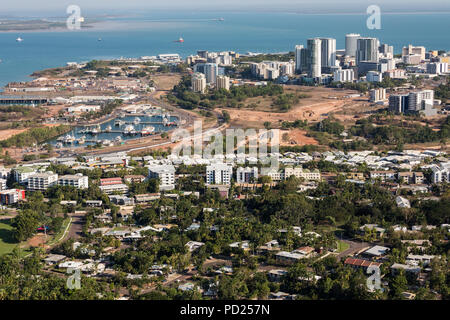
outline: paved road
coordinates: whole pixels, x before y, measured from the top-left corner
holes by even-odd
[[[370,247],[371,245],[370,243],[353,241],[349,240],[341,240],[344,242],[350,245],[350,247],[346,250],[342,252],[337,255],[337,258],[341,259],[346,258],[346,257]]]
[[[81,237],[86,213],[72,213],[68,215],[73,218],[72,219],[72,223],[69,230],[68,234],[69,235],[65,237],[68,239],[78,239]]]

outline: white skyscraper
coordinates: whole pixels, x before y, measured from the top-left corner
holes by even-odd
[[[336,39],[330,38],[321,38],[321,64],[322,68],[328,68],[336,66]]]
[[[357,39],[360,38],[360,34],[348,34],[346,35],[345,50],[345,54],[348,56],[356,56],[357,44]]]
[[[295,48],[295,71],[297,72],[301,72],[302,70],[302,54],[304,47],[303,45],[296,45]]]
[[[312,78],[321,77],[321,41],[319,38],[307,39],[308,57],[307,61],[309,68],[308,76]]]
[[[206,78],[204,74],[196,72],[192,77],[192,89],[194,92],[205,93],[206,87]]]

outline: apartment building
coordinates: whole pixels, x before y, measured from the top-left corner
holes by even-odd
[[[0,191],[5,190],[6,190],[7,186],[6,182],[8,181],[5,179],[0,178]]]
[[[309,181],[318,181],[321,179],[321,175],[319,171],[315,170],[311,171],[307,169],[303,169],[302,167],[286,167],[284,170],[284,179],[288,179],[290,176],[294,176],[298,178],[302,178]]]
[[[374,180],[379,178],[382,181],[390,180],[394,180],[396,175],[397,174],[393,171],[371,171],[370,174],[370,179]]]
[[[72,186],[79,189],[87,189],[89,186],[88,176],[83,176],[81,173],[73,175],[68,175],[60,176],[58,179],[58,185],[63,186]]]
[[[232,165],[226,164],[215,164],[207,166],[206,171],[206,183],[210,185],[215,184],[220,184],[229,185],[231,182],[232,175],[233,171],[232,169]]]
[[[23,166],[24,167],[18,167],[14,168],[13,172],[14,176],[14,180],[20,184],[26,184],[28,181],[28,177],[32,175],[37,173],[37,171],[36,169],[31,167],[27,167]]]
[[[56,185],[58,181],[58,174],[48,171],[46,172],[33,174],[28,177],[28,182],[27,189],[30,190],[34,191],[41,190],[45,190],[52,186]]]
[[[172,165],[161,165],[157,166],[153,166],[149,167],[149,172],[148,176],[150,179],[154,178],[159,179],[160,183],[160,185],[159,186],[161,190],[173,190],[175,187],[175,167]]]
[[[16,189],[12,189],[10,190],[4,190],[0,192],[0,203],[3,205],[7,205],[14,204],[24,199],[25,199],[25,190]]]
[[[244,168],[243,167],[239,167],[236,171],[236,179],[237,183],[246,183],[255,182],[258,178],[258,168],[256,167],[251,167],[253,168],[248,167]]]

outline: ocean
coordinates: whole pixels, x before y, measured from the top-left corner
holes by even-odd
[[[404,14],[383,14],[381,18],[381,30],[369,30],[366,26],[367,15],[349,14],[305,14],[283,13],[217,12],[159,12],[146,14],[138,17],[118,18],[109,18],[92,28],[78,31],[20,32],[0,33],[0,87],[10,82],[32,80],[29,76],[32,72],[40,69],[63,66],[68,62],[81,62],[96,59],[106,59],[124,57],[135,57],[155,55],[162,53],[179,53],[183,58],[200,50],[218,51],[233,50],[241,53],[254,52],[291,52],[296,44],[305,44],[308,37],[331,37],[337,39],[337,49],[345,48],[345,33],[359,33],[364,36],[378,37],[381,42],[393,45],[396,53],[400,53],[402,47],[409,44],[424,46],[428,49],[443,50],[450,50],[450,13]],[[173,42],[180,37],[185,39],[184,43]],[[19,36],[25,40],[19,43],[15,39]],[[218,21],[222,17],[226,20]]]

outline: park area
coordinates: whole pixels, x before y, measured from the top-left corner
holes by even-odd
[[[31,253],[31,247],[40,247],[38,246],[50,247],[56,244],[65,238],[66,236],[72,220],[71,218],[64,219],[64,221],[60,230],[55,234],[44,235],[43,233],[38,233],[31,237],[28,241],[20,243],[21,255],[26,255]],[[0,256],[11,252],[20,244],[14,239],[13,232],[12,219],[4,219],[0,221]]]
[[[6,219],[4,220],[0,220],[0,256],[4,254],[12,252],[15,247],[16,247],[18,243],[14,240],[13,235],[13,228],[11,225],[11,219]]]

